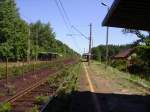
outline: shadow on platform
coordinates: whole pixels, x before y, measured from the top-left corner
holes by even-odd
[[[145,96],[139,95],[131,95],[119,94],[115,94],[95,93],[87,92],[89,91],[84,92],[80,92],[76,91],[77,92],[72,92],[71,94],[59,96],[51,102],[45,110],[44,112],[96,112],[94,102],[93,104],[92,95],[94,94],[97,96],[98,102],[102,112],[150,112],[150,97],[149,95]],[[57,111],[54,111],[55,110]]]

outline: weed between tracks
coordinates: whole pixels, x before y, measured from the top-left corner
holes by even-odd
[[[9,103],[3,103],[5,104],[0,104],[0,112],[10,112],[11,110],[11,104]]]
[[[49,87],[53,89],[53,91],[56,91],[56,88],[59,88],[62,83],[62,82],[67,75],[68,73],[66,71],[71,69],[72,67],[73,69],[73,65],[72,64],[70,68],[69,66],[67,67],[59,61],[59,64],[58,62],[54,63],[49,63],[45,62],[43,66],[43,62],[41,65],[41,63],[35,66],[34,64],[35,69],[37,66],[37,70],[38,69],[51,67],[50,68],[56,69],[54,68],[64,69],[63,72],[62,72],[59,74],[54,76],[50,76],[48,82]],[[44,96],[41,94],[40,96],[36,96],[35,99],[35,103],[34,101],[35,106],[31,109],[31,112],[38,112],[39,109],[41,109],[41,104],[42,106],[46,104],[49,99],[50,99],[52,98],[48,96]],[[9,104],[5,103],[7,104],[1,104],[0,107],[0,112],[10,112],[10,110],[12,110],[11,104],[7,103]],[[32,65],[28,66],[30,65],[27,66],[26,67],[31,69],[33,69],[29,67],[32,66],[30,67],[34,66]],[[0,94],[2,97],[3,95],[4,94]],[[16,68],[19,69],[19,67]],[[25,67],[24,70],[25,72]],[[27,111],[29,112],[29,110]]]
[[[49,82],[51,86],[52,85],[56,87],[58,87],[57,92],[57,94],[53,99],[43,111],[44,112],[69,112],[70,102],[71,101],[70,97],[70,93],[76,90],[77,90],[78,74],[79,76],[81,65],[79,64],[75,64],[77,65],[74,65],[68,68],[66,68],[61,72],[63,73],[61,73],[56,76],[49,78]]]
[[[57,88],[57,90],[55,94],[55,96],[44,96],[42,95],[35,97],[35,104],[36,104],[32,109],[31,107],[30,112],[39,112],[39,109],[40,105],[44,105],[44,104],[48,103],[48,100],[51,100],[52,104],[51,105],[53,106],[49,106],[53,109],[52,110],[46,109],[44,109],[44,111],[49,110],[47,111],[54,112],[60,110],[65,110],[65,112],[67,112],[66,110],[68,109],[69,101],[70,103],[69,93],[71,93],[71,92],[76,90],[77,89],[77,85],[78,75],[80,71],[80,64],[74,65],[67,67],[66,67],[62,64],[61,63],[59,67],[62,68],[62,67],[64,68],[62,72],[54,76],[49,77],[48,81],[48,85],[49,84],[51,88]]]
[[[42,104],[43,106],[48,103],[48,100],[53,102],[51,103],[55,105],[51,108],[55,107],[53,108],[57,109],[61,109],[61,110],[65,108],[65,110],[68,104],[69,106],[69,100],[70,100],[68,95],[66,95],[75,90],[76,90],[77,86],[78,75],[80,71],[79,72],[80,68],[80,64],[68,66],[66,66],[62,63],[58,65],[58,68],[64,68],[59,74],[52,76],[51,75],[48,79],[48,84],[49,84],[51,88],[57,89],[54,95],[56,96],[44,96],[42,95],[35,97],[35,103],[36,105],[28,111],[31,112],[39,112],[39,110]],[[53,111],[55,112],[56,111],[54,110],[50,112],[54,112]]]
[[[39,104],[44,104],[48,102],[49,98],[50,97],[46,96],[40,95],[41,96],[36,96],[35,99],[35,103],[41,105]]]

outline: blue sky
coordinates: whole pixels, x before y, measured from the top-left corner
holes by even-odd
[[[66,35],[72,33],[77,34],[73,29],[71,33],[68,29],[67,29],[56,5],[54,0],[16,0],[17,6],[19,10],[21,17],[29,23],[31,22],[35,22],[39,20],[40,20],[45,23],[50,22],[53,29],[56,34],[56,38],[60,40],[68,45],[75,50],[80,53],[84,53],[84,47],[87,51],[88,47],[88,41],[83,37],[79,35],[71,37],[70,37]],[[92,23],[93,25],[93,46],[96,46],[100,44],[105,44],[106,34],[106,28],[101,26],[101,24],[107,12],[107,8],[101,5],[101,0],[61,0],[68,15],[72,25],[73,25],[86,35],[89,36],[89,24]],[[125,35],[122,33],[120,28],[110,28],[109,37],[109,44],[125,44],[130,43],[137,39],[134,35],[129,34]],[[111,6],[113,0],[103,0],[103,2],[104,2],[110,6]]]

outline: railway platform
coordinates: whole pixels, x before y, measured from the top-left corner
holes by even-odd
[[[72,95],[72,97],[71,112],[150,112],[150,107],[149,109],[150,101],[150,97],[148,92],[145,88],[141,88],[141,87],[127,80],[118,73],[122,73],[120,72],[110,72],[112,71],[109,67],[106,71],[104,68],[101,64],[93,61],[89,67],[86,63],[83,63],[83,70],[80,76],[79,85],[78,91],[74,92]]]

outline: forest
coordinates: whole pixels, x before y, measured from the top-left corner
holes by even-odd
[[[60,41],[56,39],[56,35],[52,28],[50,23],[43,23],[40,21],[38,21],[34,23],[28,23],[20,17],[19,11],[17,7],[16,8],[15,0],[1,0],[0,3],[0,49],[0,56],[1,60],[5,60],[6,58],[10,58],[14,60],[19,61],[17,60],[27,59],[27,55],[29,54],[32,58],[36,56],[39,52],[56,52],[60,54],[61,55],[66,56],[71,55],[75,52],[65,44]]]

